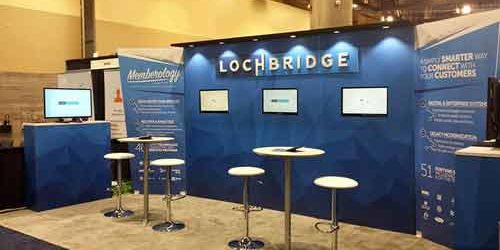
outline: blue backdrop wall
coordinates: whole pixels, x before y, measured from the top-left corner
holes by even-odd
[[[342,221],[363,225],[415,234],[415,178],[413,133],[415,104],[414,93],[416,79],[415,73],[414,27],[368,30],[340,34],[325,34],[312,36],[221,45],[211,45],[189,48],[185,52],[185,107],[187,146],[187,183],[189,195],[239,202],[241,198],[241,179],[226,175],[229,167],[249,164],[263,167],[267,174],[251,184],[252,202],[271,209],[283,210],[283,162],[276,159],[265,159],[252,154],[252,148],[264,146],[301,145],[323,149],[327,152],[322,158],[297,160],[293,164],[293,213],[328,218],[330,209],[330,193],[313,185],[314,178],[326,175],[341,175],[357,179],[361,185],[355,190],[340,192],[339,197],[339,215]],[[359,72],[351,73],[287,75],[277,76],[256,76],[217,75],[218,59],[226,54],[249,55],[263,50],[267,53],[282,54],[292,51],[324,51],[340,43],[351,44],[359,49]],[[342,86],[389,86],[389,113],[387,117],[345,117],[341,115],[341,90]],[[262,114],[261,103],[261,88],[298,88],[299,94],[299,115],[291,116]],[[229,89],[229,114],[199,113],[199,89]]]

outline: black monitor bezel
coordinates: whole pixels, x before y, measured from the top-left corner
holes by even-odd
[[[340,96],[341,96],[340,101],[340,108],[341,114],[342,116],[359,117],[387,117],[389,114],[389,99],[390,95],[388,86],[343,86],[345,87],[341,87],[341,91]],[[387,93],[386,104],[387,109],[385,114],[370,114],[356,113],[358,114],[350,113],[344,113],[344,107],[343,103],[344,95],[344,89],[386,89]]]
[[[230,107],[230,93],[229,89],[200,89],[198,92],[199,99],[198,97],[199,105],[199,113],[220,113],[225,114],[229,113]],[[226,111],[203,111],[201,105],[202,105],[201,100],[201,93],[204,92],[210,92],[212,91],[225,91],[227,92],[228,110]]]
[[[79,119],[80,118],[89,118],[93,117],[93,104],[94,106],[93,99],[93,90],[90,88],[54,88],[50,87],[48,88],[43,88],[43,105],[44,119],[60,119],[71,118],[75,118]],[[47,117],[46,110],[46,90],[88,90],[90,93],[90,97],[91,109],[90,116],[72,116],[52,117]]]
[[[261,108],[262,114],[266,114],[283,115],[290,115],[295,116],[299,115],[299,106],[300,108],[299,101],[299,89],[297,88],[262,88],[261,93]],[[297,107],[297,111],[292,113],[293,112],[265,112],[264,109],[264,92],[267,90],[294,90],[296,91]]]

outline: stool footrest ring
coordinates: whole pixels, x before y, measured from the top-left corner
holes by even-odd
[[[258,206],[249,206],[248,212],[259,212],[263,210],[263,208]],[[235,207],[231,208],[236,211],[243,212],[245,212],[245,209],[243,205]]]
[[[336,226],[329,222],[318,222],[314,224],[315,229],[320,232],[325,233],[334,233],[334,232],[339,230],[340,228],[340,226]],[[327,227],[326,229],[323,227]]]
[[[176,201],[181,199],[186,198],[186,195],[164,195],[163,197],[163,201],[166,201],[168,199],[172,201]]]

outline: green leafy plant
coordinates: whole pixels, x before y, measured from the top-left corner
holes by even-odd
[[[131,181],[123,181],[122,184],[121,190],[122,194],[128,194],[133,193],[133,189]],[[118,185],[113,185],[112,188],[113,196],[116,196],[118,193]]]

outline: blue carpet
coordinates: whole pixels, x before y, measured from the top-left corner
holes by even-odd
[[[62,250],[67,249],[47,242],[25,234],[16,231],[0,226],[0,249],[3,250]]]

